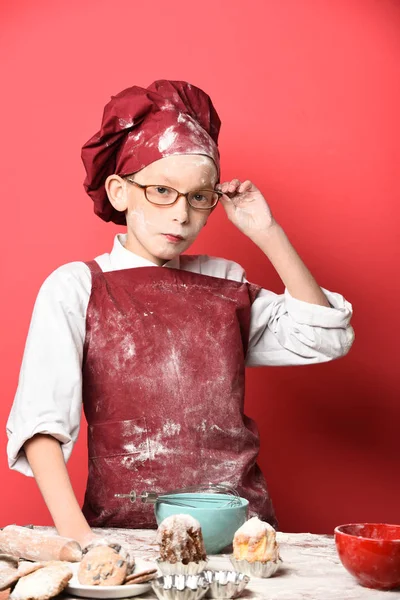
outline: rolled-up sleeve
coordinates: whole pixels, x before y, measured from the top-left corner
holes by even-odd
[[[259,293],[252,306],[249,345],[246,360],[246,366],[303,365],[324,362],[344,356],[349,350],[354,340],[354,331],[350,323],[352,312],[352,305],[339,294],[321,288],[330,304],[330,307],[312,304],[297,299],[291,296],[286,288],[284,294],[279,295],[264,289]]]
[[[82,359],[85,334],[85,319],[91,284],[90,271],[84,263],[71,263],[56,270],[43,284],[36,300],[26,343],[16,395],[7,423],[8,444],[7,449],[9,467],[29,476],[33,475],[23,449],[24,443],[36,434],[48,434],[59,440],[66,462],[69,457],[79,432],[82,403]]]

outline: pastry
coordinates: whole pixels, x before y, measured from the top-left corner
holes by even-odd
[[[86,546],[84,548],[82,551],[84,555],[95,547],[102,546],[107,546],[111,548],[120,555],[121,558],[126,561],[127,565],[127,574],[131,574],[134,570],[135,566],[135,560],[132,554],[123,546],[117,542],[110,541],[104,538],[96,538],[93,542]]]
[[[44,567],[30,574],[20,578],[13,591],[10,596],[10,600],[47,600],[61,593],[66,587],[73,574],[69,566],[65,563],[59,562],[59,563]]]
[[[2,591],[12,587],[14,583],[16,583],[20,577],[17,569],[12,567],[6,566],[0,566],[0,591]]]
[[[107,586],[111,586],[120,585],[124,583],[127,572],[127,562],[112,548],[108,546],[96,546],[87,552],[79,566],[77,575],[79,583],[84,585]]]
[[[253,517],[244,523],[235,533],[233,543],[233,555],[231,558],[231,562],[236,569],[250,575],[261,577],[268,577],[275,573],[281,562],[279,554],[279,548],[276,539],[276,531],[270,524],[262,521],[257,517]]]
[[[160,547],[160,557],[159,564],[160,568],[164,574],[195,574],[204,569],[207,558],[200,523],[195,519],[189,515],[183,514],[177,514],[166,518],[159,526],[157,536],[157,541]]]
[[[238,560],[246,559],[249,562],[275,560],[279,557],[279,552],[276,540],[276,533],[274,528],[268,523],[262,521],[255,516],[244,523],[235,533],[233,543],[233,547],[234,557]]]
[[[34,572],[46,566],[50,566],[45,562],[33,562],[29,561],[21,560],[18,565],[18,573],[20,577],[22,577]]]
[[[147,582],[157,577],[157,568],[147,570],[134,574],[128,575],[125,580],[125,585],[128,585]]]

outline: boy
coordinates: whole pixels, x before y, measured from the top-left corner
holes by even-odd
[[[84,145],[82,155],[87,174],[84,187],[94,202],[95,213],[105,220],[127,225],[127,233],[116,237],[112,251],[88,263],[78,262],[65,265],[49,276],[39,292],[29,333],[18,390],[8,424],[10,467],[35,477],[59,533],[74,538],[86,545],[94,537],[90,526],[155,527],[152,507],[118,499],[115,494],[148,489],[160,491],[211,481],[230,484],[250,501],[250,513],[277,525],[262,473],[256,463],[259,445],[257,426],[244,415],[244,366],[308,364],[334,359],[346,354],[355,338],[350,323],[352,307],[342,296],[320,288],[275,220],[263,195],[250,180],[220,183],[220,165],[217,144],[220,121],[209,97],[201,90],[185,82],[160,80],[145,89],[133,87],[120,93],[105,107],[101,130]],[[212,257],[183,255],[206,224],[219,200],[231,222],[258,245],[275,267],[287,289],[280,296],[247,282],[242,268],[233,262]],[[78,435],[82,402],[88,423],[89,477],[82,513],[76,500],[65,465]]]

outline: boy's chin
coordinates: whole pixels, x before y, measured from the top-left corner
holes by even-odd
[[[148,249],[148,252],[150,256],[159,261],[165,261],[163,262],[169,261],[173,259],[178,256],[181,252],[178,251],[178,249],[161,248],[156,248],[152,249]]]
[[[156,257],[159,261],[160,260],[167,262],[170,261],[179,256],[182,252],[174,251],[169,251],[171,252],[164,251],[166,252],[159,253],[158,252]]]
[[[156,251],[157,258],[161,260],[169,261],[177,257],[185,251],[186,251],[190,244],[186,245],[180,245],[176,247],[173,246],[169,247],[165,247]]]

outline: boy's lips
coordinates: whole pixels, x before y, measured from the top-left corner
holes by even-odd
[[[185,239],[180,235],[172,234],[163,234],[168,240],[176,243],[181,241]]]

